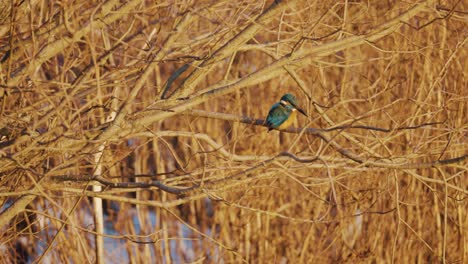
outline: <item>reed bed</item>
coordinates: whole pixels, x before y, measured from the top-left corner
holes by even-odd
[[[9,1],[0,2],[0,204],[0,263],[44,262],[49,263],[372,263],[464,263],[468,262],[467,83],[467,5],[462,1],[199,1]],[[293,127],[283,131],[268,131],[263,123],[271,105],[286,93],[294,93],[309,117],[299,116]]]

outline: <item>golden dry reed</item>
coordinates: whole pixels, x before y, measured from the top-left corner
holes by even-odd
[[[441,1],[284,1],[185,1],[81,1],[9,0],[0,3],[0,263],[10,263],[254,263],[468,263],[467,82],[467,3],[459,0]],[[309,117],[299,116],[293,127],[283,131],[268,131],[263,124],[269,109],[285,93],[293,93]]]

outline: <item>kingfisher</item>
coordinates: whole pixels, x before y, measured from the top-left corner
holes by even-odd
[[[280,130],[288,128],[294,121],[297,115],[297,110],[302,114],[307,117],[307,113],[299,107],[297,100],[295,96],[289,93],[282,96],[279,102],[275,103],[269,111],[266,121],[267,126],[269,127],[269,131],[273,129],[278,129]]]

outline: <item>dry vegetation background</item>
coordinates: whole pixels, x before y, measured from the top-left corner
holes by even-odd
[[[59,263],[128,262],[179,263],[360,263],[468,263],[467,88],[467,5],[465,1],[255,1],[92,1],[2,0],[0,7],[0,191],[0,262],[5,263],[29,261]],[[269,132],[262,124],[271,105],[287,92],[294,93],[310,118],[300,116],[293,129]]]

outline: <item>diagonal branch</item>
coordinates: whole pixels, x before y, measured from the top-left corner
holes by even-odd
[[[268,8],[257,18],[252,23],[233,38],[216,51],[213,54],[210,58],[202,62],[183,82],[181,86],[174,94],[173,97],[186,97],[192,94],[197,85],[211,70],[215,65],[215,63],[222,60],[237,51],[239,47],[254,37],[260,30],[264,28],[264,25],[277,18],[280,13],[282,12],[286,5],[286,1],[274,1],[269,8]],[[288,1],[289,4],[294,1]],[[170,89],[167,86],[165,90]]]
[[[112,0],[105,3],[101,8],[109,13],[100,19],[99,17],[92,21],[84,27],[76,32],[70,37],[64,37],[48,45],[43,49],[29,62],[27,66],[23,68],[7,82],[7,86],[11,87],[17,85],[24,77],[32,74],[37,68],[75,42],[82,38],[92,30],[103,28],[120,18],[127,15],[133,9],[143,1],[139,0],[133,0],[124,4],[114,12],[108,12],[120,3],[118,1]]]
[[[161,107],[155,106],[139,113],[130,120],[129,119],[133,131],[138,126],[147,126],[157,121],[163,120],[189,109],[196,105],[215,98],[221,97],[240,89],[267,81],[277,77],[284,71],[284,67],[290,65],[296,68],[300,67],[304,67],[308,65],[308,60],[314,57],[330,55],[338,51],[368,43],[370,41],[375,41],[393,32],[420,12],[426,9],[428,4],[433,2],[432,0],[417,4],[413,8],[383,24],[368,34],[361,36],[355,36],[325,44],[319,45],[312,48],[303,49],[284,57],[257,71],[252,73],[241,79],[233,80],[226,84],[224,81],[220,84],[214,85],[206,89],[206,92],[190,96],[185,100],[171,107],[165,108],[167,111],[160,111]],[[130,133],[130,129],[121,129],[121,135]]]

